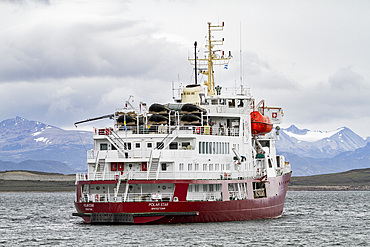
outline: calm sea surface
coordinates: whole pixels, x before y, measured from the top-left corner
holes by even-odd
[[[144,225],[90,225],[84,224],[81,218],[71,216],[74,211],[73,201],[75,193],[0,193],[0,246],[135,246],[243,246],[370,246],[370,192],[288,192],[283,216],[275,219],[235,222],[195,224],[161,225],[148,226]]]

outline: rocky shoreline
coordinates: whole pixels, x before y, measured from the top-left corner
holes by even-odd
[[[367,185],[363,186],[301,186],[289,185],[288,187],[288,191],[370,191],[370,186]]]
[[[55,173],[32,172],[28,171],[7,171],[5,172],[0,172],[0,192],[65,192],[70,192],[75,190],[75,174],[66,175]]]

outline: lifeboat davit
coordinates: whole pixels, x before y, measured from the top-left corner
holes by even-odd
[[[251,112],[251,125],[252,133],[256,135],[263,135],[268,133],[272,130],[273,126],[273,125],[270,120],[267,116],[263,116],[259,111],[255,111]]]

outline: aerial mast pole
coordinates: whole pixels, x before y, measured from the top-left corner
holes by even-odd
[[[196,51],[197,47],[197,43],[195,40],[194,46],[195,64],[195,85],[197,85],[197,49]]]
[[[214,86],[213,69],[213,62],[212,58],[213,58],[212,50],[213,46],[212,47],[211,32],[211,22],[208,22],[208,81],[206,85],[208,86],[208,91],[209,95],[214,95]]]

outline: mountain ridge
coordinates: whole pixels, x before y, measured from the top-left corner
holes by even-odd
[[[28,120],[18,116],[17,117],[0,122],[0,170],[11,169],[24,169],[26,163],[35,170],[40,171],[67,173],[72,173],[78,171],[84,171],[86,168],[86,151],[93,148],[93,132],[86,131],[66,130],[36,121]],[[279,140],[276,143],[277,153],[285,155],[287,160],[292,164],[293,172],[293,176],[303,176],[339,172],[354,169],[370,167],[370,138],[364,139],[359,136],[347,127],[341,127],[334,131],[314,131],[306,129],[300,129],[293,124],[288,128],[280,130]],[[310,135],[311,141],[305,141],[306,135]],[[60,171],[53,168],[60,166]],[[317,141],[312,141],[314,136]],[[60,163],[51,163],[55,161]]]
[[[276,145],[278,152],[285,152],[292,153],[291,150],[294,150],[294,154],[302,157],[321,158],[333,157],[340,153],[348,151],[353,151],[359,148],[366,146],[367,141],[346,127],[341,127],[334,131],[311,131],[306,129],[302,130],[293,125],[288,128],[280,130],[279,139],[276,143]]]
[[[65,164],[74,170],[82,170],[86,169],[86,151],[93,148],[92,132],[86,131],[66,130],[50,125],[45,124],[38,121],[28,120],[21,117],[17,117],[12,119],[8,119],[0,122],[0,160],[16,162],[22,162],[26,160],[39,160],[57,161]]]

